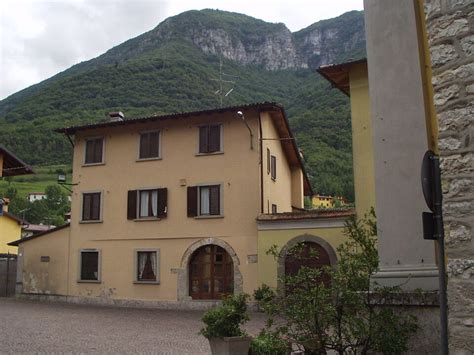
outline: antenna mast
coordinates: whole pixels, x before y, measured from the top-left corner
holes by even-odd
[[[231,80],[226,80],[226,78],[232,79],[231,78],[237,79],[238,77],[239,76],[235,76],[224,73],[222,69],[223,64],[222,63],[222,57],[220,57],[219,68],[219,78],[217,79],[213,78],[209,80],[213,81],[217,81],[219,85],[219,86],[218,90],[214,92],[214,94],[219,95],[220,101],[220,107],[223,107],[223,101],[224,97],[227,97],[232,91],[233,93],[235,81]],[[231,89],[226,92],[224,92],[224,83],[231,84]]]

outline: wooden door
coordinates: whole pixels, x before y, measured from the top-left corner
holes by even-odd
[[[189,267],[189,286],[190,296],[194,299],[221,299],[223,295],[233,294],[233,263],[229,254],[221,247],[214,245],[208,245],[200,248],[193,253]]]
[[[314,268],[320,268],[326,266],[330,266],[331,264],[329,256],[325,249],[319,244],[312,242],[302,242],[290,250],[285,259],[285,275],[294,275],[298,273],[299,269],[303,266]],[[318,281],[323,282],[328,286],[330,285],[330,276],[326,273],[322,273]]]

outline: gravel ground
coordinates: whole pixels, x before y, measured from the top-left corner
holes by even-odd
[[[77,305],[62,303],[46,303],[4,298],[0,298],[0,353],[78,353],[143,353],[166,354],[211,354],[207,339],[197,334],[203,324],[200,320],[203,312],[199,311],[179,311],[148,309],[140,309]],[[250,313],[251,321],[247,323],[246,328],[251,335],[255,335],[264,324],[264,315],[260,313]]]

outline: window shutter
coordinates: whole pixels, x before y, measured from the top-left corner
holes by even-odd
[[[147,158],[148,158],[148,153],[147,149],[148,145],[148,134],[142,133],[144,134],[140,134],[140,159]]]
[[[99,193],[90,194],[92,195],[92,210],[91,219],[96,220],[100,220],[100,202],[101,194]]]
[[[221,186],[218,185],[214,186],[210,186],[210,198],[209,196],[210,204],[210,215],[220,215],[220,187]]]
[[[158,189],[158,217],[163,218],[167,216],[167,188],[160,188],[162,189]]]
[[[127,213],[127,219],[130,220],[136,219],[137,209],[137,190],[129,190],[128,193]]]
[[[158,157],[159,155],[159,132],[157,131],[155,132],[151,132],[150,135],[150,139],[149,156],[152,157]]]
[[[216,152],[220,151],[220,132],[221,126],[219,125],[213,125],[208,128],[210,129],[209,136],[209,152]]]
[[[208,143],[209,136],[208,131],[209,133],[209,127],[207,126],[203,126],[199,128],[199,152],[202,153],[208,153],[209,151],[209,141]]]
[[[276,180],[276,157],[272,155],[271,158],[271,175],[272,179]]]
[[[94,160],[94,141],[92,140],[87,140],[86,143],[86,152],[85,163],[92,163]]]
[[[94,149],[94,163],[98,163],[102,162],[103,140],[101,139],[97,139],[95,140]]]
[[[90,220],[91,214],[91,195],[89,194],[83,194],[83,203],[82,216],[82,220]]]
[[[198,187],[196,186],[189,186],[187,189],[187,216],[190,217],[196,217],[197,215],[197,199]]]
[[[267,148],[267,174],[270,174],[271,159],[270,156],[271,156],[270,149]]]

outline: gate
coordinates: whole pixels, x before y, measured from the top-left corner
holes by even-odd
[[[7,297],[15,295],[16,277],[17,265],[17,255],[13,254],[0,254],[0,297]]]

